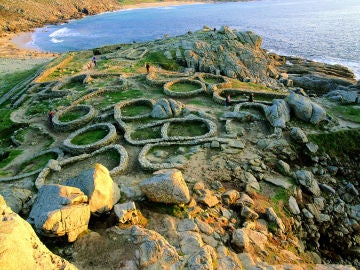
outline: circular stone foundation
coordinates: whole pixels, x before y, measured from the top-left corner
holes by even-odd
[[[74,154],[88,153],[110,144],[116,140],[117,136],[115,126],[109,123],[104,123],[100,124],[97,124],[87,127],[78,130],[70,135],[63,143],[64,149]],[[72,142],[76,137],[86,134],[88,132],[95,131],[97,130],[104,130],[108,133],[104,137],[95,142],[82,145],[76,144]]]
[[[176,80],[166,83],[163,88],[165,94],[172,97],[190,97],[195,96],[201,93],[205,92],[206,87],[205,84],[200,81],[196,80],[184,79],[178,79],[180,80]]]
[[[141,99],[136,99],[122,102],[115,105],[114,108],[114,117],[117,121],[120,120],[134,120],[143,118],[148,117],[150,117],[155,101],[151,99],[147,99],[139,98]],[[149,112],[143,113],[141,113],[137,115],[124,115],[124,110],[126,107],[130,107],[133,106],[142,106],[149,107]]]
[[[74,130],[85,125],[85,124],[89,122],[94,118],[96,117],[96,110],[92,107],[94,106],[86,105],[76,105],[78,106],[73,106],[66,109],[57,113],[54,117],[53,120],[54,129],[60,131],[67,131]],[[77,113],[81,116],[73,120],[67,121],[62,121],[59,119],[63,117],[67,114],[71,115],[72,112],[75,116]]]
[[[232,84],[227,78],[220,75],[216,75],[208,73],[202,73],[198,75],[197,76],[201,82],[205,83],[206,87],[206,91],[207,93],[212,94],[214,90],[220,89],[227,88],[231,87]]]

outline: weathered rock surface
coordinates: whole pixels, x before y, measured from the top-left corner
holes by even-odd
[[[313,102],[307,98],[303,96],[296,94],[293,92],[284,100],[286,100],[291,109],[294,113],[296,117],[306,122],[309,122],[313,124],[317,124],[322,121],[326,119],[326,111],[319,105]]]
[[[28,219],[29,223],[33,225],[38,233],[48,236],[62,236],[67,235],[69,243],[75,241],[79,234],[87,230],[90,217],[90,210],[87,197],[79,188],[57,185],[43,185],[39,190],[38,194]]]
[[[179,256],[176,251],[174,247],[169,244],[161,235],[154,231],[145,229],[138,226],[134,226],[131,230],[131,236],[133,243],[139,246],[137,256],[138,264],[141,268],[150,267],[153,269],[167,269],[173,266],[179,261]]]
[[[39,239],[30,225],[18,215],[11,210],[6,204],[1,195],[0,198],[0,248],[0,269],[14,270],[25,269],[38,269],[61,270],[73,270],[77,269],[76,267],[64,259],[50,252],[44,244]]]
[[[182,109],[185,106],[180,102],[176,101],[172,99],[167,99],[163,98],[156,102],[151,113],[152,118],[163,119],[172,117],[176,117],[180,116]]]
[[[320,196],[321,193],[317,180],[316,180],[311,172],[304,170],[300,170],[295,172],[296,179],[298,182],[300,184],[308,191],[314,195],[316,196]]]
[[[318,93],[326,93],[330,91],[334,90],[340,86],[347,87],[355,82],[355,77],[353,72],[349,68],[339,65],[332,65],[289,56],[281,58],[282,62],[280,67],[280,71],[289,74],[289,79],[291,79],[296,87],[300,87],[308,91],[315,91]]]
[[[1,191],[1,194],[5,200],[8,206],[16,213],[18,213],[23,210],[23,209],[31,199],[32,193],[31,191],[27,189],[14,188],[7,190]]]
[[[86,170],[76,177],[68,180],[64,182],[64,185],[76,187],[78,188],[88,196],[89,200],[90,212],[96,215],[99,215],[112,209],[114,204],[120,199],[120,190],[118,186],[112,179],[107,168],[100,164],[96,164],[94,169]]]
[[[119,222],[123,224],[126,223],[137,224],[139,220],[136,207],[134,202],[132,201],[130,202],[119,204],[115,204],[114,207],[114,211],[119,220]]]
[[[273,222],[277,225],[281,232],[284,232],[285,230],[285,226],[280,218],[276,215],[275,211],[271,208],[267,208],[266,211],[267,217],[269,221]]]
[[[182,174],[179,170],[175,169],[166,170],[158,171],[156,175],[153,177],[145,180],[140,183],[140,187],[142,191],[150,201],[157,202],[178,204],[179,203],[187,203],[190,201],[190,197],[189,190],[186,184]]]
[[[308,142],[308,139],[306,135],[302,129],[297,127],[293,127],[290,133],[290,134],[293,139],[299,143],[304,144]]]
[[[284,100],[280,99],[274,99],[272,102],[273,104],[265,109],[265,115],[267,119],[273,127],[276,127],[285,128],[286,124],[290,119],[290,110],[287,104]]]

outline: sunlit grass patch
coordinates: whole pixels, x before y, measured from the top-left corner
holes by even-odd
[[[84,132],[74,137],[71,141],[72,144],[77,145],[85,145],[94,143],[104,138],[108,133],[108,131],[104,129],[97,129],[93,130],[90,130],[86,132]]]
[[[174,137],[177,136],[187,137],[188,136],[192,137],[196,136],[200,136],[206,134],[209,130],[205,123],[201,121],[188,121],[184,122],[172,122],[169,127],[168,130],[168,136]]]

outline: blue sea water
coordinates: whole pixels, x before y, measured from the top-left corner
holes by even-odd
[[[349,66],[360,78],[360,0],[261,0],[259,1],[218,3],[208,4],[198,4],[116,11],[88,17],[59,25],[50,25],[36,30],[33,34],[32,46],[44,51],[59,52],[87,49],[111,44],[147,41],[163,38],[165,34],[172,36],[184,34],[188,31],[200,30],[204,25],[219,28],[224,24],[241,31],[250,30],[263,37],[263,48],[280,54],[297,56],[318,61]]]

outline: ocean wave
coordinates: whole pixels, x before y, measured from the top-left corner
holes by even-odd
[[[81,35],[79,33],[72,30],[66,27],[61,28],[53,32],[48,36],[52,38],[65,37],[73,36],[77,36]]]

